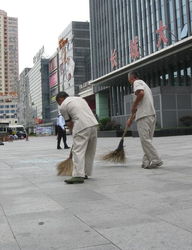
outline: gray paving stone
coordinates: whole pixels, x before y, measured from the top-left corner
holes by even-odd
[[[5,196],[1,196],[1,202],[2,200],[4,210],[7,215],[18,214],[47,211],[56,211],[64,209],[58,204],[58,203],[46,196],[38,192],[31,191],[31,193],[25,194],[13,195]]]
[[[188,250],[192,249],[192,240],[191,233],[181,229],[176,226],[163,222],[149,223],[140,224],[124,227],[115,228],[99,230],[99,232],[109,239],[111,240],[123,250],[128,250],[132,249],[137,250],[152,250],[150,249],[157,250]]]
[[[142,150],[140,144],[139,138],[125,138],[125,150],[128,161],[124,164],[116,164],[101,161],[101,156],[116,148],[121,138],[99,138],[93,176],[82,185],[67,185],[62,181],[66,178],[56,176],[56,163],[69,157],[69,150],[56,150],[56,137],[44,137],[30,138],[30,142],[22,141],[16,141],[12,143],[7,143],[1,148],[0,179],[0,250],[79,250],[113,250],[117,249],[126,250],[150,250],[154,249],[163,250],[192,250],[192,244],[192,215],[192,161],[191,146],[192,136],[179,136],[175,137],[154,138],[154,142],[164,161],[164,167],[153,170],[141,169]],[[68,145],[72,145],[72,138],[68,136]]]
[[[9,225],[8,225],[6,220],[4,218],[4,222],[2,222],[2,217],[0,220],[0,249],[3,250],[15,250],[19,249],[19,247],[10,229]]]
[[[162,214],[158,216],[161,220],[162,219],[167,222],[189,231],[192,232],[192,208],[188,209],[184,209],[170,212],[166,214]]]
[[[110,242],[96,232],[87,225],[81,221],[75,216],[66,211],[62,211],[46,212],[26,214],[20,215],[9,216],[9,220],[21,249],[37,249],[41,250],[50,249],[64,249],[68,250],[75,249],[79,247],[85,247],[93,245],[100,245],[109,243]]]

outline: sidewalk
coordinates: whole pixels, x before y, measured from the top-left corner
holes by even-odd
[[[55,166],[57,162],[66,158],[69,154],[70,150],[56,150],[56,137],[48,137],[30,138],[28,142],[24,141],[7,142],[4,146],[0,146],[0,250],[119,250],[192,250],[192,136],[180,136],[155,138],[154,142],[164,161],[164,168],[149,170],[140,168],[142,153],[141,146],[138,138],[126,138],[125,141],[128,160],[124,166],[100,161],[101,155],[115,149],[119,142],[120,138],[99,138],[93,177],[87,180],[84,184],[76,185],[68,185],[63,182],[64,177],[57,177]],[[68,137],[68,143],[71,147],[71,137]]]

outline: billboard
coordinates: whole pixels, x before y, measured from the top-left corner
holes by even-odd
[[[57,56],[56,56],[50,60],[49,63],[49,73],[50,73],[57,69]]]
[[[57,84],[57,70],[56,72],[52,74],[49,78],[49,84],[51,88]]]

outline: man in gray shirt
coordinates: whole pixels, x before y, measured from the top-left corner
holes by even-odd
[[[65,120],[67,126],[71,129],[73,137],[72,156],[73,154],[73,169],[72,178],[64,181],[69,184],[83,183],[85,176],[91,175],[96,150],[97,134],[97,129],[98,123],[93,113],[87,103],[83,98],[79,97],[69,97],[66,92],[59,92],[56,98],[57,103],[60,105],[60,111]]]
[[[154,106],[152,93],[150,89],[146,83],[143,80],[139,79],[138,74],[135,72],[130,72],[128,75],[128,80],[133,86],[135,97],[131,110],[132,116],[135,114],[135,118],[140,139],[144,154],[142,162],[142,168],[143,168],[147,169],[156,168],[162,165],[163,163],[158,154],[155,148],[152,143],[156,122],[156,115]],[[127,124],[128,127],[130,127],[132,123],[133,119],[128,119]]]

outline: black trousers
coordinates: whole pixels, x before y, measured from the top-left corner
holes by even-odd
[[[60,147],[60,143],[62,138],[63,138],[64,147],[68,146],[67,145],[67,141],[66,132],[65,128],[64,130],[59,126],[57,126],[57,147]]]

